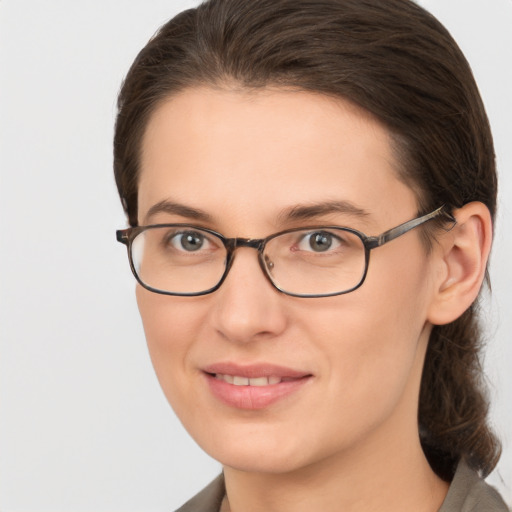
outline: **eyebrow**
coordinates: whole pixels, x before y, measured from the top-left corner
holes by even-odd
[[[283,224],[287,222],[307,220],[334,213],[339,213],[362,218],[369,216],[369,212],[356,206],[352,203],[348,201],[343,200],[341,201],[329,201],[316,203],[305,205],[296,205],[285,209],[280,212],[277,217],[278,222]],[[145,224],[147,224],[149,219],[159,213],[164,213],[172,215],[177,215],[192,220],[207,222],[212,222],[213,218],[211,215],[200,209],[191,207],[169,200],[163,200],[150,207],[145,217]]]
[[[343,200],[341,201],[331,201],[316,203],[308,205],[297,205],[286,209],[281,212],[278,217],[280,222],[307,220],[324,215],[335,213],[347,214],[351,216],[362,218],[368,217],[370,213],[348,201]]]
[[[193,220],[207,222],[211,222],[212,218],[209,214],[202,210],[183,205],[169,200],[163,200],[151,206],[145,217],[145,223],[147,223],[149,219],[159,213],[164,213],[172,215],[176,215]]]

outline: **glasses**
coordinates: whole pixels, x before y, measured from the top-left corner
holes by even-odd
[[[131,269],[138,282],[145,288],[156,293],[181,296],[197,296],[211,293],[218,289],[226,278],[233,263],[236,248],[249,247],[258,250],[259,263],[264,274],[275,288],[288,295],[308,298],[341,295],[355,290],[363,284],[368,270],[370,251],[391,241],[427,222],[443,215],[455,225],[456,221],[443,206],[432,212],[413,219],[376,236],[368,236],[351,228],[332,226],[322,226],[288,229],[262,239],[228,238],[212,230],[187,224],[162,224],[128,228],[116,232],[117,240],[126,245]]]

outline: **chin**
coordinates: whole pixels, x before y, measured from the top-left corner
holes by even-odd
[[[224,466],[240,471],[252,473],[284,474],[294,472],[315,463],[317,459],[322,458],[320,453],[316,453],[312,444],[301,438],[299,433],[290,434],[290,428],[280,428],[278,432],[272,432],[264,428],[260,428],[259,432],[251,431],[240,426],[240,430],[236,433],[230,432],[211,432],[209,436],[193,436],[195,440],[205,452]]]
[[[291,473],[298,470],[302,467],[302,461],[297,460],[291,455],[285,455],[282,453],[276,454],[272,454],[258,450],[251,453],[239,449],[237,453],[224,453],[214,457],[224,466],[240,471],[250,473],[281,474]]]

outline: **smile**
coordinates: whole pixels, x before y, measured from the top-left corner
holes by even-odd
[[[281,402],[299,394],[304,387],[313,379],[313,375],[307,372],[270,364],[240,365],[232,363],[219,363],[203,368],[202,372],[205,378],[211,396],[216,400],[232,408],[247,410],[260,410],[271,406],[277,402]]]

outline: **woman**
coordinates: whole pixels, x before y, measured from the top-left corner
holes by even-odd
[[[487,404],[480,380],[477,298],[486,273],[496,201],[496,179],[492,139],[485,112],[468,65],[452,38],[433,17],[409,0],[325,0],[211,0],[170,20],[138,55],[120,92],[113,161],[119,191],[131,228],[118,232],[118,241],[127,244],[131,267],[138,281],[137,298],[153,363],[166,397],[193,438],[224,467],[223,475],[183,507],[182,511],[321,510],[423,510],[428,511],[507,510],[499,495],[479,478],[491,472],[499,457],[499,444],[486,422]]]

